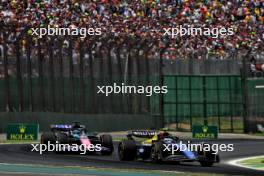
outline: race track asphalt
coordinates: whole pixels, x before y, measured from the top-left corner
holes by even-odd
[[[87,166],[107,168],[128,169],[139,169],[154,170],[177,171],[189,172],[198,173],[217,173],[229,175],[261,176],[264,176],[264,172],[252,170],[234,166],[228,165],[228,161],[245,157],[248,157],[262,155],[264,154],[264,140],[226,140],[218,140],[214,143],[234,144],[234,152],[220,152],[220,158],[221,160],[219,164],[217,164],[212,167],[202,167],[197,163],[192,162],[190,163],[185,163],[177,164],[171,163],[157,164],[149,162],[138,161],[124,162],[118,160],[117,150],[115,150],[112,156],[87,155],[67,154],[58,154],[50,152],[42,155],[36,152],[31,152],[32,148],[30,144],[20,144],[12,145],[10,144],[0,145],[0,163],[21,164],[38,164],[43,165],[66,166],[82,166],[87,167]],[[115,148],[117,148],[117,143],[115,143]]]

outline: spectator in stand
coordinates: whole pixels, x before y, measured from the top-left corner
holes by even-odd
[[[251,74],[253,77],[258,76],[263,76],[264,72],[264,64],[262,63],[257,63],[256,59],[253,57],[252,57],[250,61],[250,70]]]
[[[235,54],[240,49],[249,48],[263,52],[264,38],[263,39],[264,21],[264,0],[249,0],[245,1],[237,0],[225,0],[217,1],[199,0],[195,1],[191,0],[93,0],[89,1],[83,0],[47,0],[43,1],[33,0],[27,0],[23,1],[15,0],[2,0],[0,7],[0,22],[5,25],[16,27],[16,30],[12,32],[14,38],[27,27],[44,27],[50,25],[56,27],[68,27],[72,25],[79,27],[97,27],[102,28],[102,32],[107,35],[111,33],[118,37],[128,36],[141,39],[150,39],[157,40],[161,42],[165,41],[163,34],[163,28],[192,24],[198,27],[233,28],[236,34],[232,36],[221,36],[217,38],[213,38],[209,36],[189,36],[177,37],[174,47],[178,50],[178,55],[182,58],[187,58],[192,52],[199,53],[197,58],[208,58],[212,56],[219,59],[225,59]],[[174,40],[170,39],[171,43]]]

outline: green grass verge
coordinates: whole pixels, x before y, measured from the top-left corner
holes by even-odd
[[[260,158],[251,159],[245,160],[240,162],[240,164],[245,166],[257,169],[264,170],[264,157],[260,157]]]
[[[241,160],[241,164],[255,164],[264,163],[264,157],[262,158],[254,159],[250,159],[242,161]]]
[[[40,141],[36,140],[32,141],[28,140],[0,140],[0,144],[19,144],[23,143],[21,144],[26,143],[24,144],[31,143],[36,143]]]
[[[264,133],[255,133],[250,135],[257,136],[263,136],[264,138]]]

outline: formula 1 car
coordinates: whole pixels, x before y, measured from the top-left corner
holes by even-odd
[[[167,132],[142,130],[140,131],[133,131],[128,134],[126,139],[123,140],[119,143],[118,150],[119,159],[122,161],[131,161],[136,159],[141,160],[149,160],[154,162],[159,163],[163,161],[174,161],[178,163],[183,162],[189,162],[196,161],[200,162],[201,166],[208,167],[212,166],[215,163],[219,162],[219,155],[213,152],[210,148],[210,143],[209,146],[209,150],[203,150],[203,148],[197,148],[197,151],[183,150],[179,147],[177,151],[169,150],[165,150],[171,146],[179,146],[180,144],[179,139],[171,135]],[[144,141],[140,141],[143,137]],[[134,139],[138,138],[139,140]],[[199,145],[203,146],[204,144]]]
[[[99,145],[100,146],[100,150],[93,150],[95,151],[99,151],[103,155],[111,155],[114,150],[113,141],[111,135],[103,134],[105,135],[100,135],[100,136],[95,133],[87,133],[84,125],[80,125],[80,123],[76,122],[71,125],[51,125],[50,130],[51,128],[51,132],[46,132],[41,135],[41,144],[49,144],[47,143],[53,144],[57,143],[58,144],[69,144],[69,146],[74,145],[83,145],[87,146],[87,148],[91,145],[95,146]]]

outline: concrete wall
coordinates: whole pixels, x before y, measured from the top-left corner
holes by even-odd
[[[40,126],[40,131],[48,131],[50,124],[70,124],[73,122],[80,122],[85,125],[88,131],[106,132],[127,130],[136,129],[152,128],[156,126],[158,121],[158,117],[154,117],[143,115],[89,115],[67,114],[58,113],[40,112],[13,112],[9,113],[0,113],[0,133],[5,132],[6,125],[9,123],[38,123]]]

